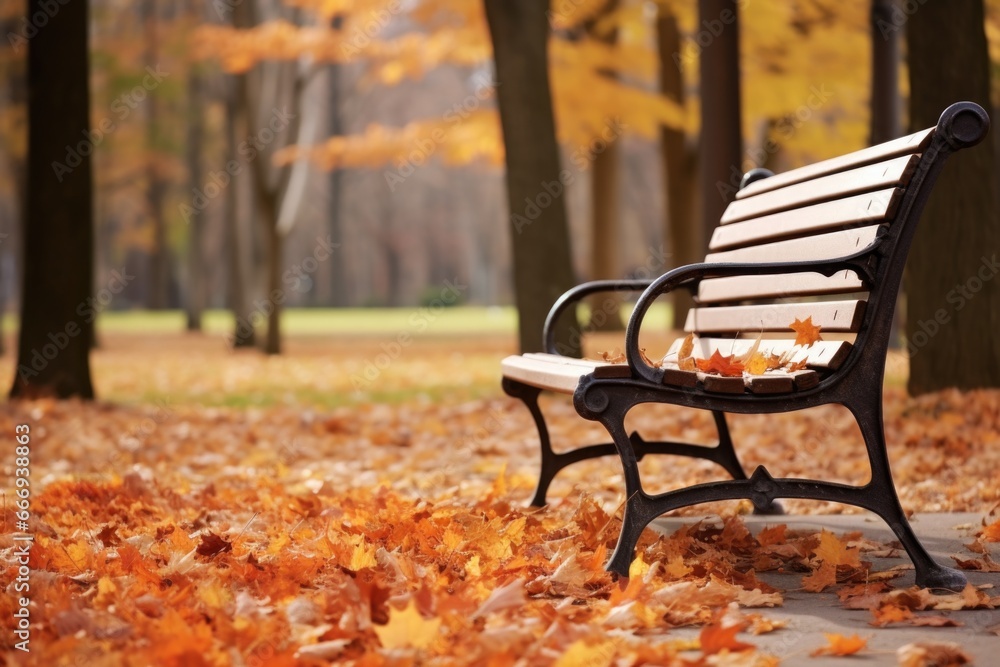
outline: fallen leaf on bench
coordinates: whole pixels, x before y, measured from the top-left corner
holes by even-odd
[[[693,333],[689,333],[685,338],[678,353],[678,365],[681,371],[692,371],[696,370],[696,365],[693,357],[694,339],[695,337]]]
[[[660,368],[662,364],[662,360],[656,361],[651,360],[646,354],[645,348],[640,348],[640,357],[645,363],[651,367],[656,368]]]
[[[719,351],[715,350],[710,358],[706,360],[695,360],[699,370],[706,373],[714,373],[728,377],[741,377],[745,367],[731,355],[727,357],[723,357]]]
[[[808,347],[814,343],[822,340],[820,333],[821,327],[813,325],[811,316],[802,321],[797,318],[789,326],[796,334],[795,345],[802,345]]]
[[[806,369],[808,358],[804,358],[799,361],[788,364],[787,371],[790,373]]]
[[[625,354],[617,350],[609,352],[607,351],[600,352],[600,355],[605,362],[612,363],[625,363],[627,359]]]
[[[849,637],[843,635],[832,633],[824,633],[827,641],[827,645],[814,650],[809,654],[813,657],[826,655],[833,656],[846,656],[856,654],[867,647],[867,639],[859,636],[855,634]]]

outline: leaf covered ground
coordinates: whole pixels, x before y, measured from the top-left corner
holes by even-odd
[[[777,570],[801,575],[796,591],[835,591],[843,605],[868,615],[872,627],[954,624],[956,609],[990,609],[1000,604],[996,590],[972,588],[938,597],[897,584],[898,571],[879,563],[895,549],[852,534],[787,529],[779,518],[754,535],[744,526],[740,502],[710,507],[722,517],[702,522],[706,507],[686,510],[691,519],[667,535],[646,530],[629,579],[617,580],[602,569],[617,536],[622,488],[619,466],[611,459],[586,462],[565,471],[552,488],[548,508],[526,509],[538,463],[533,426],[524,408],[493,390],[452,391],[464,368],[488,385],[487,359],[500,359],[502,352],[456,346],[416,361],[408,349],[385,373],[410,375],[414,387],[440,382],[441,392],[416,391],[391,403],[356,402],[335,406],[298,400],[255,407],[201,406],[187,397],[195,377],[211,392],[232,377],[298,392],[351,381],[328,373],[356,362],[344,360],[351,350],[329,350],[326,364],[298,353],[277,361],[237,355],[191,364],[164,352],[139,375],[130,356],[102,352],[105,383],[156,399],[125,405],[41,401],[3,405],[0,428],[13,435],[16,423],[32,424],[32,654],[5,654],[12,664],[63,665],[500,665],[777,664],[779,659],[755,648],[755,634],[788,631],[768,614],[787,595],[758,577]],[[884,395],[890,452],[904,504],[911,511],[965,511],[982,513],[981,533],[961,557],[969,570],[996,567],[1000,456],[1000,392],[945,392],[912,400],[891,386]],[[747,467],[763,463],[772,473],[859,482],[866,478],[860,435],[846,411],[830,408],[784,416],[734,418],[734,436]],[[661,407],[635,413],[631,425],[641,431],[712,442],[712,422],[704,415]],[[642,464],[651,491],[722,477],[705,462],[653,457]],[[557,444],[605,439],[594,425],[580,420],[565,400],[547,402]],[[831,635],[816,656],[865,654],[865,637]],[[0,548],[10,554],[15,521],[7,488]],[[911,646],[899,654],[902,664],[928,664],[926,654],[948,649]],[[4,643],[12,636],[14,595],[0,599]],[[844,511],[842,507],[803,501],[785,504],[794,513]],[[13,460],[5,460],[5,479],[13,479]],[[6,559],[6,582],[17,568]]]

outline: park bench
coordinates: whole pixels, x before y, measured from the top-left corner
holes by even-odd
[[[956,590],[966,585],[963,573],[933,561],[911,528],[893,486],[882,421],[882,386],[894,307],[907,255],[922,209],[949,154],[980,142],[989,130],[989,117],[979,105],[962,101],[945,110],[936,126],[902,138],[777,175],[758,168],[745,175],[739,192],[725,211],[703,263],[676,268],[653,280],[598,281],[582,284],[562,295],[550,311],[543,334],[546,353],[515,355],[502,361],[504,391],[525,402],[537,425],[541,447],[541,472],[532,505],[544,506],[549,483],[567,464],[616,453],[623,466],[626,499],[620,536],[606,569],[626,577],[640,533],[653,519],[676,508],[717,500],[750,499],[758,512],[781,511],[773,502],[780,498],[814,499],[855,505],[876,513],[890,526],[914,563],[918,586]],[[748,476],[737,459],[725,413],[783,413],[825,404],[841,404],[853,414],[862,432],[870,465],[871,481],[859,486],[816,480],[772,477],[762,465]],[[626,328],[625,364],[569,358],[558,354],[553,332],[555,322],[585,297],[603,291],[641,291]],[[664,403],[712,411],[719,435],[715,447],[675,441],[648,441],[627,432],[623,421],[631,408],[644,403]],[[639,331],[652,302],[675,289],[689,289],[696,298],[684,330],[698,337],[676,341],[660,363],[649,363],[639,345]],[[650,453],[700,457],[718,463],[734,479],[700,484],[651,496],[642,489],[637,462]],[[554,454],[538,397],[543,390],[572,395],[575,409],[584,418],[602,423],[613,441]],[[758,339],[758,350],[783,357],[784,367],[729,378],[706,370],[689,359],[706,361],[718,350],[722,356],[745,355]],[[787,339],[790,323],[809,319],[823,331],[854,335],[806,346]]]

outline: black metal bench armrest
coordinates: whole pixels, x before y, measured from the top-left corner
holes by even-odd
[[[633,374],[656,384],[661,384],[664,371],[650,366],[643,361],[639,346],[639,332],[644,318],[649,308],[657,298],[680,287],[693,287],[703,279],[757,275],[771,275],[793,273],[819,273],[829,277],[840,271],[847,270],[855,271],[868,285],[873,280],[872,269],[867,260],[880,244],[879,238],[874,243],[854,255],[815,262],[743,263],[693,264],[671,270],[653,281],[637,300],[626,330],[625,355]]]
[[[570,306],[575,305],[588,296],[592,294],[603,292],[641,292],[650,286],[652,279],[636,279],[632,280],[602,280],[589,282],[578,285],[562,294],[549,311],[543,329],[543,341],[546,352],[552,354],[560,354],[556,348],[554,327],[559,318]]]

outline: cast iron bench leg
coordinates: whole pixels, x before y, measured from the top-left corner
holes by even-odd
[[[574,463],[593,458],[618,455],[618,449],[614,443],[589,445],[558,454],[553,451],[546,421],[538,403],[541,389],[504,378],[502,386],[508,395],[520,399],[527,407],[535,422],[539,438],[540,450],[540,469],[538,481],[530,505],[540,507],[547,504],[547,491],[552,481],[562,469]],[[648,454],[663,454],[702,458],[720,465],[736,480],[746,480],[747,476],[740,463],[734,448],[724,413],[713,411],[718,434],[718,444],[714,447],[667,441],[645,441],[637,431],[628,436],[634,457],[640,462]],[[784,513],[780,503],[773,501],[765,507],[754,507],[755,514],[775,515]]]
[[[968,582],[966,576],[958,570],[941,565],[930,556],[915,534],[898,499],[891,473],[884,434],[881,394],[846,405],[855,416],[864,438],[870,462],[871,472],[871,482],[865,487],[868,496],[865,505],[877,513],[895,533],[913,562],[915,569],[916,585],[932,589],[962,590]]]

